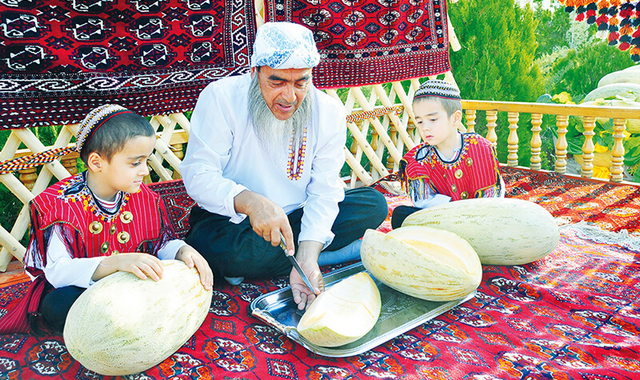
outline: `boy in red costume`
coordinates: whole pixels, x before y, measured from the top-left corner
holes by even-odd
[[[39,313],[54,332],[62,332],[69,308],[83,291],[97,281],[117,271],[129,272],[144,280],[149,277],[156,281],[161,279],[163,271],[161,260],[178,259],[199,270],[202,285],[209,290],[213,283],[213,274],[206,260],[194,249],[174,236],[162,199],[141,182],[149,173],[147,162],[154,149],[156,137],[154,129],[145,118],[117,105],[105,105],[92,110],[80,125],[76,140],[76,148],[87,168],[85,172],[65,179],[53,185],[34,198],[31,203],[31,217],[32,225],[29,245],[25,257],[26,272],[34,279],[25,298],[16,310],[0,322],[0,332],[26,332],[29,327],[25,313]]]
[[[493,197],[504,197],[504,186],[494,148],[490,141],[475,133],[460,133],[457,128],[462,119],[462,109],[460,93],[456,87],[448,82],[440,80],[430,80],[423,83],[416,92],[412,104],[418,131],[423,141],[405,154],[400,163],[399,173],[403,187],[413,202],[414,206],[398,206],[393,212],[391,221],[393,229],[399,227],[407,216],[421,209],[442,203],[470,198]]]

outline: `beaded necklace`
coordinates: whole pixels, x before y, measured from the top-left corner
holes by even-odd
[[[68,182],[61,186],[58,192],[58,198],[66,200],[68,202],[81,202],[85,210],[93,214],[102,221],[109,222],[117,217],[123,207],[128,203],[130,194],[120,191],[116,194],[116,198],[113,202],[114,206],[112,209],[108,209],[96,198],[87,185],[86,171],[70,178]]]
[[[290,141],[289,148],[288,160],[287,169],[287,177],[291,180],[300,180],[304,165],[304,160],[306,151],[307,135],[307,128],[305,128],[301,138],[296,145],[299,145],[297,151],[295,151],[294,142],[294,136],[292,136]]]

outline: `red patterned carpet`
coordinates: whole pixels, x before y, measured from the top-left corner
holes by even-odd
[[[312,353],[250,315],[247,310],[251,301],[260,295],[286,286],[286,278],[264,281],[253,281],[215,289],[210,312],[200,330],[176,353],[159,365],[129,379],[479,379],[640,379],[640,288],[640,243],[624,233],[612,233],[581,223],[563,226],[559,247],[547,257],[529,265],[508,267],[486,266],[476,298],[365,353],[345,358],[328,358]],[[504,169],[505,178],[509,184],[509,195],[541,203],[555,215],[575,223],[584,220],[613,231],[638,231],[637,222],[629,215],[637,214],[639,187],[597,183],[581,180],[569,180],[554,174],[534,174],[518,169]],[[41,337],[16,334],[0,336],[0,379],[111,379],[88,371],[70,357],[60,336],[53,335]],[[26,283],[4,286],[0,291],[0,316],[25,291]],[[188,199],[179,197],[180,188],[164,186],[160,193],[174,195],[173,216],[178,222],[181,209],[188,209]],[[403,199],[390,197],[391,208]]]

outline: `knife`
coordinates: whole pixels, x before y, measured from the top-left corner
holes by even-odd
[[[303,280],[306,285],[314,294],[318,295],[314,289],[310,281],[299,264],[297,260],[294,255],[289,255],[283,234],[280,231],[280,236],[281,240],[280,242],[280,246],[291,263]]]

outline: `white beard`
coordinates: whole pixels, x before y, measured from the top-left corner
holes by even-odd
[[[296,151],[304,133],[305,128],[311,119],[311,114],[313,107],[313,92],[308,92],[298,108],[291,117],[285,120],[280,120],[275,117],[266,103],[262,95],[256,73],[251,80],[251,85],[249,89],[249,113],[253,126],[254,132],[265,152],[277,162],[287,158],[290,144],[293,137],[293,151]]]

